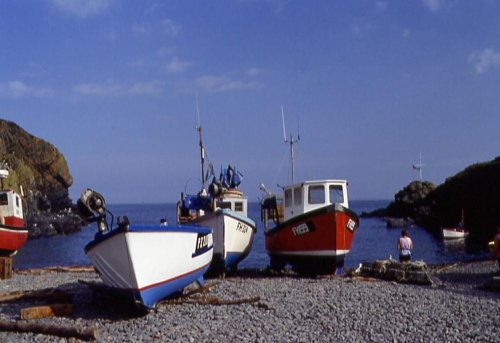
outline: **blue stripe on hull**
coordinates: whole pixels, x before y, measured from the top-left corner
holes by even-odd
[[[236,268],[238,263],[242,261],[248,254],[248,252],[244,253],[230,252],[226,254],[225,267],[228,268]]]
[[[168,282],[157,285],[153,287],[142,290],[133,290],[132,296],[135,301],[138,301],[147,308],[149,309],[153,308],[156,303],[157,302],[174,294],[195,281],[200,280],[208,269],[209,265],[208,265],[203,268],[195,271],[182,277]]]

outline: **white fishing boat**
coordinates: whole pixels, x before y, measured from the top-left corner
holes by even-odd
[[[0,256],[10,256],[15,255],[20,248],[27,242],[28,236],[28,230],[25,225],[22,199],[20,195],[12,189],[4,188],[4,181],[9,175],[9,169],[7,163],[3,161],[0,161]]]
[[[101,195],[87,188],[82,194],[78,203],[79,208],[90,220],[98,222],[98,231],[93,240],[85,246],[85,252],[106,286],[110,287],[125,295],[136,304],[147,309],[153,308],[158,301],[174,294],[194,282],[203,283],[203,275],[209,268],[213,253],[213,243],[212,230],[206,227],[196,226],[131,225],[126,217],[118,220],[118,227],[109,229],[106,219],[105,201]]]
[[[222,170],[218,181],[214,174],[212,165],[209,166],[209,174],[205,176],[205,151],[202,140],[202,126],[198,124],[201,167],[201,190],[196,194],[189,195],[181,192],[181,197],[177,204],[177,224],[195,224],[209,227],[213,229],[214,249],[214,254],[211,266],[211,272],[215,273],[236,270],[238,265],[250,252],[256,230],[256,223],[248,217],[248,200],[238,188],[241,182],[242,176],[232,165]],[[205,185],[210,175],[212,180],[206,189]]]

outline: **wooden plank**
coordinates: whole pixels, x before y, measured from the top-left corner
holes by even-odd
[[[34,319],[45,318],[49,317],[58,316],[58,317],[67,315],[73,312],[73,305],[68,303],[62,304],[53,304],[42,306],[38,306],[25,308],[21,309],[20,314],[20,318],[25,320],[28,319]]]
[[[0,257],[0,279],[8,279],[12,278],[12,257]]]
[[[16,321],[0,320],[0,331],[21,332],[29,332],[37,334],[42,334],[55,336],[69,338],[73,337],[77,339],[89,341],[98,339],[98,332],[97,328],[81,328],[74,326],[65,326],[53,324],[47,324],[38,322],[26,321]]]

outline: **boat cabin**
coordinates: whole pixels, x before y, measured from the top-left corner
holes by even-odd
[[[306,181],[302,183],[288,186],[284,188],[284,219],[285,221],[293,217],[331,204],[339,204],[347,208],[348,206],[347,181],[343,180],[318,180],[314,181]]]
[[[181,224],[185,224],[206,214],[213,212],[219,208],[232,210],[233,212],[246,217],[248,212],[247,198],[243,196],[243,193],[236,189],[229,189],[223,191],[222,195],[218,196],[215,200],[212,197],[205,194],[191,195],[187,195],[181,194],[181,199],[177,205],[177,221]]]
[[[12,190],[0,190],[0,224],[9,226],[22,227],[24,226],[22,201],[20,197],[17,193]]]
[[[219,207],[225,209],[229,209],[238,214],[246,217],[248,211],[247,198],[243,196],[242,192],[235,189],[224,190],[223,196],[219,199]]]

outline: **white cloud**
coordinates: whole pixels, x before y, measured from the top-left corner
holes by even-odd
[[[183,61],[177,58],[178,57],[173,57],[169,63],[165,66],[165,70],[169,73],[179,73],[183,72],[189,68],[192,64],[192,62],[188,61]]]
[[[149,82],[138,82],[131,86],[128,91],[131,94],[137,95],[146,94],[158,94],[162,92],[162,90],[163,86],[161,82],[157,81],[151,81]]]
[[[47,98],[53,96],[55,92],[52,89],[48,88],[33,87],[28,85],[23,82],[18,80],[6,82],[4,83],[0,83],[0,96],[5,97],[15,98],[24,97],[28,97]]]
[[[107,10],[110,6],[114,0],[52,0],[52,2],[56,7],[62,11],[79,17],[84,18],[91,16],[100,14]]]
[[[150,32],[150,28],[148,27],[144,24],[133,24],[131,28],[132,33],[136,35],[142,35],[147,34]]]
[[[167,18],[162,21],[161,24],[165,32],[170,36],[174,37],[178,35],[181,28],[170,19]]]
[[[138,60],[131,61],[127,63],[128,67],[135,69],[141,69],[145,67],[146,66],[146,62],[145,60],[141,58],[142,59],[136,59]]]
[[[264,72],[264,70],[260,68],[254,67],[255,68],[251,68],[245,73],[250,77],[256,77],[262,75]]]
[[[444,0],[423,0],[425,6],[432,12],[436,12],[439,10],[440,10],[444,3]]]
[[[211,92],[222,92],[227,91],[247,89],[255,88],[259,85],[255,82],[250,82],[238,80],[232,80],[224,76],[206,75],[199,77],[195,80],[195,84],[196,88]]]
[[[388,5],[389,4],[385,1],[377,1],[375,5],[376,11],[379,12],[383,12],[387,9]]]
[[[496,52],[495,50],[491,49],[486,49],[481,52],[471,54],[469,58],[470,62],[471,62],[476,73],[479,74],[485,73],[486,71],[493,68],[500,67],[500,52]]]
[[[163,85],[160,81],[136,82],[130,86],[112,81],[108,81],[104,83],[83,83],[76,85],[73,89],[74,92],[82,95],[95,96],[121,96],[129,94],[136,95],[158,94],[162,92]]]
[[[121,95],[125,93],[125,88],[124,86],[111,81],[104,84],[94,83],[83,83],[76,85],[73,89],[75,92],[84,95],[107,96],[114,96]]]

